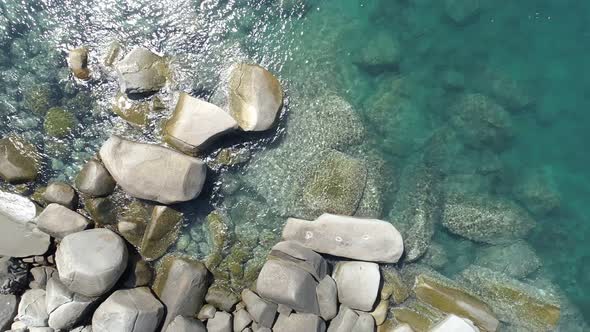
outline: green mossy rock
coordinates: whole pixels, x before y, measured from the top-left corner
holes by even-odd
[[[143,101],[136,101],[128,98],[125,94],[120,93],[115,97],[115,101],[113,107],[113,112],[129,123],[136,126],[147,126],[149,119],[149,115],[154,111],[158,111],[163,110],[164,106],[157,97],[153,97],[151,100]]]
[[[45,114],[54,103],[54,97],[53,92],[50,86],[44,84],[40,84],[27,89],[23,93],[23,101],[25,108],[37,114]]]
[[[147,225],[141,244],[140,253],[146,260],[151,261],[160,258],[165,254],[169,247],[173,245],[177,240],[183,218],[183,214],[167,206],[157,206],[153,208],[150,224]]]
[[[118,228],[119,232],[125,239],[136,247],[140,246],[144,235],[147,223],[151,217],[152,207],[144,203],[137,200],[134,200],[123,209],[118,220]]]
[[[45,131],[47,135],[58,138],[62,138],[68,135],[73,129],[76,125],[76,119],[73,114],[63,109],[59,108],[51,108],[47,113],[45,117],[44,126]]]
[[[439,321],[444,318],[444,314],[436,309],[426,304],[416,300],[409,300],[402,306],[396,307],[392,309],[393,316],[398,322],[410,325],[415,332],[427,332]]]
[[[117,222],[118,208],[110,197],[101,197],[99,198],[84,198],[84,204],[85,210],[89,213],[95,223],[99,225],[113,225]]]
[[[381,272],[383,279],[383,285],[381,293],[381,297],[384,299],[391,299],[395,304],[399,304],[405,301],[410,295],[410,287],[408,287],[397,270],[392,267],[382,267]]]
[[[16,136],[10,136],[0,140],[0,176],[6,181],[15,184],[25,183],[35,180],[38,176],[40,160],[40,156],[36,147],[22,139]]]

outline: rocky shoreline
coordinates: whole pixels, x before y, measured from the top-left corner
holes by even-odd
[[[495,261],[502,252],[492,252],[450,280],[420,260],[433,259],[435,219],[450,232],[475,242],[528,247],[522,240],[535,225],[528,212],[512,202],[489,197],[450,196],[443,198],[435,186],[438,174],[425,163],[436,154],[427,154],[412,171],[420,175],[404,177],[398,201],[389,221],[379,220],[384,213],[379,191],[383,181],[377,165],[366,152],[343,148],[362,141],[364,132],[347,103],[333,95],[320,104],[334,113],[294,120],[280,149],[266,151],[248,165],[249,180],[260,196],[279,201],[271,211],[285,221],[281,238],[269,237],[268,248],[249,269],[241,257],[251,247],[242,238],[230,244],[224,213],[215,211],[207,217],[212,250],[204,262],[169,252],[173,245],[180,248],[183,215],[174,205],[199,198],[207,178],[207,163],[196,157],[216,140],[235,131],[251,132],[272,130],[282,109],[284,92],[278,79],[261,66],[241,63],[233,67],[225,92],[211,100],[228,99],[217,105],[181,92],[173,113],[162,129],[165,145],[133,141],[113,134],[79,173],[73,185],[55,181],[29,198],[0,190],[0,273],[0,331],[122,331],[127,332],[174,331],[382,331],[474,332],[479,331],[540,331],[556,329],[562,312],[558,295],[517,279],[540,268],[534,252],[529,251],[528,266],[506,266],[506,261]],[[117,101],[118,115],[135,126],[146,119],[140,109],[127,107],[159,91],[169,79],[166,59],[144,48],[135,48],[118,61],[116,56],[108,57],[118,73],[123,102]],[[34,147],[16,136],[0,139],[0,178],[16,185],[36,180],[39,172],[39,156]],[[457,103],[456,127],[468,117],[482,116],[485,120],[505,113],[483,95],[468,95]],[[504,122],[494,118],[495,127],[482,120],[485,132],[471,131],[461,133],[473,144],[501,143],[506,139]],[[77,80],[92,80],[87,48],[70,52],[69,66]],[[281,153],[293,153],[310,162],[305,170],[281,163]],[[47,126],[56,134],[72,125],[55,115]],[[126,196],[127,214],[117,215],[113,203],[118,194]],[[274,187],[261,188],[257,180],[264,176],[280,184],[283,192],[276,192]],[[430,150],[445,142],[447,133],[442,133],[426,144]],[[321,129],[308,132],[306,125]],[[330,120],[338,125],[325,126]]]

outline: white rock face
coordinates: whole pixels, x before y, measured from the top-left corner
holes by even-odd
[[[322,332],[326,331],[326,323],[318,316],[311,314],[300,314],[294,313],[290,315],[280,315],[277,320],[273,328],[274,331],[289,332],[310,331],[308,332]]]
[[[229,86],[229,96],[230,112],[236,120],[241,128],[246,131],[263,131],[271,128],[275,123],[279,111],[282,105],[283,96],[283,92],[279,82],[269,71],[262,67],[256,65],[242,64],[238,64],[234,69],[231,76]]]
[[[352,309],[367,311],[371,311],[377,298],[381,277],[378,264],[366,262],[360,262],[353,261],[349,262],[339,262],[334,270],[333,277],[336,282],[338,289],[338,298],[340,303]]]
[[[430,332],[479,332],[480,330],[472,324],[472,322],[452,314],[449,314],[445,319],[440,322],[435,326],[428,331]]]
[[[18,195],[2,191],[0,191],[0,215],[3,215],[13,221],[21,223],[26,223],[32,220],[36,215],[36,206],[32,201],[25,197]]]
[[[232,332],[232,315],[228,313],[222,311],[218,311],[213,318],[208,320],[207,325],[207,332]]]
[[[197,197],[201,191],[206,177],[206,165],[200,160],[161,146],[150,144],[132,142],[112,135],[104,144],[100,150],[100,155],[106,167],[118,184],[131,195],[138,198],[155,201],[165,204],[171,204],[191,200]]]
[[[48,325],[52,328],[58,330],[63,329],[68,330],[75,326],[76,323],[83,319],[89,307],[96,299],[77,294],[71,291],[56,278],[53,278],[48,281],[46,289],[46,297],[47,311],[49,315]]]
[[[96,297],[105,293],[113,287],[126,268],[128,255],[125,243],[118,235],[107,229],[102,228],[84,231],[68,235],[62,241],[56,252],[55,258],[61,282],[74,292],[90,297]]]
[[[184,92],[181,93],[174,112],[172,116],[167,122],[165,128],[165,138],[167,142],[179,150],[190,155],[194,155],[209,145],[217,138],[228,132],[238,128],[237,122],[227,113],[217,106],[202,100],[193,97]]]
[[[0,256],[19,257],[24,257],[44,254],[47,250],[50,243],[50,239],[48,235],[38,230],[35,226],[33,219],[36,215],[36,207],[34,203],[27,198],[22,196],[0,191]]]
[[[283,239],[295,241],[318,252],[358,260],[383,263],[396,263],[400,258],[403,252],[403,242],[402,237],[395,227],[387,222],[375,219],[367,219],[327,214],[323,214],[314,221],[289,218],[283,230]]]
[[[32,289],[24,293],[19,303],[17,319],[25,323],[29,327],[42,327],[47,326],[48,316],[46,305],[46,294],[45,290],[39,289]]]
[[[149,288],[143,287],[126,290],[119,290],[115,292],[100,305],[95,312],[92,319],[92,332],[155,332],[164,315],[164,306],[152,294]]]
[[[168,332],[208,332],[205,326],[202,322],[197,320],[193,318],[182,316],[178,316],[170,323],[165,331]]]
[[[116,69],[119,75],[119,82],[121,91],[130,94],[140,94],[151,93],[157,91],[165,85],[168,68],[165,59],[158,55],[144,48],[136,47],[130,52],[120,61],[116,64]]]
[[[85,217],[59,204],[53,203],[47,206],[37,218],[37,224],[39,229],[44,232],[55,238],[60,239],[70,234],[82,231],[88,227],[89,223]]]

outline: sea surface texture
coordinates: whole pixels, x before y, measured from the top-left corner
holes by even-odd
[[[494,1],[490,0],[141,0],[61,0],[0,1],[0,137],[16,134],[35,144],[44,156],[43,174],[29,190],[55,179],[72,182],[82,165],[95,154],[111,133],[139,141],[162,143],[162,122],[170,116],[179,90],[222,106],[230,66],[237,62],[259,63],[281,80],[286,96],[278,128],[259,134],[243,133],[229,136],[203,154],[210,167],[206,188],[197,200],[180,205],[185,215],[182,234],[172,250],[202,259],[215,260],[216,269],[235,289],[250,285],[289,215],[312,220],[324,211],[383,219],[394,223],[406,240],[406,262],[424,263],[453,278],[472,264],[483,265],[553,292],[562,298],[562,331],[583,331],[590,316],[590,192],[589,153],[586,145],[590,140],[590,1],[559,0]],[[112,111],[119,89],[116,73],[105,64],[107,57],[115,61],[138,45],[167,57],[170,62],[169,80],[142,126],[131,125]],[[66,63],[67,51],[79,47],[89,47],[92,79],[86,82],[73,79]],[[48,115],[53,107],[65,110],[75,127],[67,132],[49,135]],[[134,205],[114,202],[123,213]]]

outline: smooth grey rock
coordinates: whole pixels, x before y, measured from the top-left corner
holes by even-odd
[[[256,289],[260,296],[273,302],[286,305],[301,313],[308,313],[319,314],[319,310],[316,293],[317,284],[312,275],[307,272],[288,263],[275,259],[271,259],[265,263],[258,277]]]
[[[164,303],[167,309],[166,319],[163,325],[163,330],[178,315],[191,317],[198,313],[203,305],[207,290],[210,284],[210,280],[209,273],[205,265],[200,262],[192,261],[172,256],[166,258],[158,270],[156,280],[152,288],[161,301]]]
[[[150,144],[138,143],[126,140],[116,136],[111,136],[103,145],[100,150],[100,155],[107,169],[123,190],[135,197],[159,202],[163,204],[171,204],[191,200],[197,197],[201,191],[206,178],[206,165],[200,160],[161,146]]]
[[[215,317],[207,321],[207,332],[232,332],[232,318],[231,314],[221,311],[220,311],[215,314]]]
[[[73,209],[77,203],[78,199],[76,191],[68,184],[61,182],[53,182],[48,185],[45,190],[43,194],[43,199],[49,203],[56,203],[64,206],[69,209]]]
[[[65,236],[56,252],[55,259],[60,279],[71,291],[90,297],[100,296],[112,288],[123,273],[127,265],[128,255],[125,243],[118,235],[107,229],[102,228],[83,231]]]
[[[29,290],[23,294],[18,307],[18,314],[16,318],[25,323],[29,327],[42,327],[47,326],[48,316],[46,305],[46,294],[45,290],[39,289],[32,289],[34,290]]]
[[[367,313],[358,313],[359,316],[353,327],[353,331],[356,332],[374,332],[376,327],[375,322],[373,316]]]
[[[233,331],[241,331],[245,329],[248,325],[250,325],[253,320],[248,311],[244,309],[240,309],[240,310],[235,311],[233,315]]]
[[[174,318],[165,331],[166,332],[208,332],[205,326],[202,322],[197,320],[193,318],[182,316],[178,316]]]
[[[89,160],[83,167],[75,179],[75,187],[81,192],[95,197],[106,196],[112,193],[115,189],[116,183],[106,168],[97,160]]]
[[[288,306],[283,304],[279,304],[277,310],[278,313],[284,315],[289,316],[293,311],[293,309]]]
[[[240,300],[238,296],[227,288],[215,286],[210,287],[205,298],[206,303],[213,305],[216,308],[223,311],[230,312],[234,309],[236,305]]]
[[[283,239],[295,241],[315,251],[327,254],[359,260],[386,263],[394,263],[399,260],[403,252],[403,241],[401,236],[394,226],[387,222],[374,219],[366,219],[328,214],[323,214],[314,221],[289,218],[283,230]]]
[[[377,263],[351,261],[349,262],[339,262],[336,267],[333,273],[333,277],[338,287],[338,301],[349,308],[365,311],[370,311],[372,310],[378,295],[381,278],[378,264]]]
[[[260,325],[264,327],[272,327],[277,313],[277,304],[267,301],[263,299],[253,292],[247,289],[244,289],[241,294],[242,300],[245,304],[248,312],[254,320]]]
[[[55,203],[51,203],[45,208],[37,218],[37,224],[39,229],[53,237],[59,239],[63,239],[65,236],[82,231],[88,227],[89,221],[83,216],[78,213],[73,211],[62,205]]]
[[[214,317],[216,312],[216,308],[212,305],[208,304],[205,304],[201,309],[198,314],[197,317],[199,320],[203,320],[203,321]]]
[[[336,283],[333,278],[327,275],[320,281],[316,289],[318,301],[320,316],[326,321],[332,320],[336,316],[338,312],[338,291]]]
[[[239,64],[233,69],[229,84],[229,102],[230,112],[241,128],[246,131],[263,131],[269,129],[274,125],[282,105],[283,97],[283,92],[280,83],[269,71],[262,67],[256,65],[244,64]]]
[[[164,86],[166,82],[166,76],[168,72],[168,67],[164,58],[144,48],[136,47],[117,63],[116,67],[119,77],[120,91],[129,94],[143,94],[156,92]]]
[[[34,219],[37,213],[37,209],[35,204],[29,199],[23,196],[3,191],[0,190],[0,215],[3,215],[8,218],[15,222],[22,223],[26,223]]]
[[[237,122],[227,113],[215,105],[191,96],[182,91],[179,98],[174,112],[172,116],[167,122],[165,128],[165,140],[171,145],[177,149],[187,154],[194,155],[206,148],[217,138],[237,128]]]
[[[327,264],[323,257],[322,257],[311,249],[305,247],[299,243],[294,241],[282,241],[272,247],[270,255],[291,263],[311,274],[317,281],[321,280],[326,276],[327,270]]]
[[[445,319],[440,322],[430,329],[429,332],[479,332],[478,328],[474,326],[472,322],[452,314],[449,314]]]
[[[96,310],[92,318],[92,328],[93,332],[152,332],[156,331],[164,315],[164,306],[152,294],[149,288],[144,287],[126,290],[119,290],[115,292],[104,301]]]
[[[50,237],[49,235],[38,230],[33,223],[26,223],[16,222],[2,214],[0,214],[0,256],[19,257],[25,257],[45,254],[49,248],[50,242]]]
[[[89,307],[96,299],[77,294],[71,291],[59,281],[59,278],[55,277],[48,281],[46,289],[46,299],[47,311],[49,315],[48,326],[58,330],[62,329],[67,330],[73,327],[88,314]]]
[[[357,320],[358,320],[359,316],[355,311],[342,305],[341,304],[338,314],[330,323],[327,332],[352,332]]]
[[[318,316],[311,314],[304,314],[294,313],[288,316],[284,315],[279,315],[278,319],[273,327],[273,331],[290,332],[308,331],[311,332],[322,332],[326,331],[326,323]]]
[[[0,139],[0,177],[6,181],[15,184],[24,183],[35,180],[37,178],[40,166],[40,156],[36,147],[24,140],[16,136],[11,136]]]
[[[15,295],[8,295],[0,294],[0,331],[3,331],[9,329],[11,324],[17,313],[17,307],[18,303],[17,299]]]

